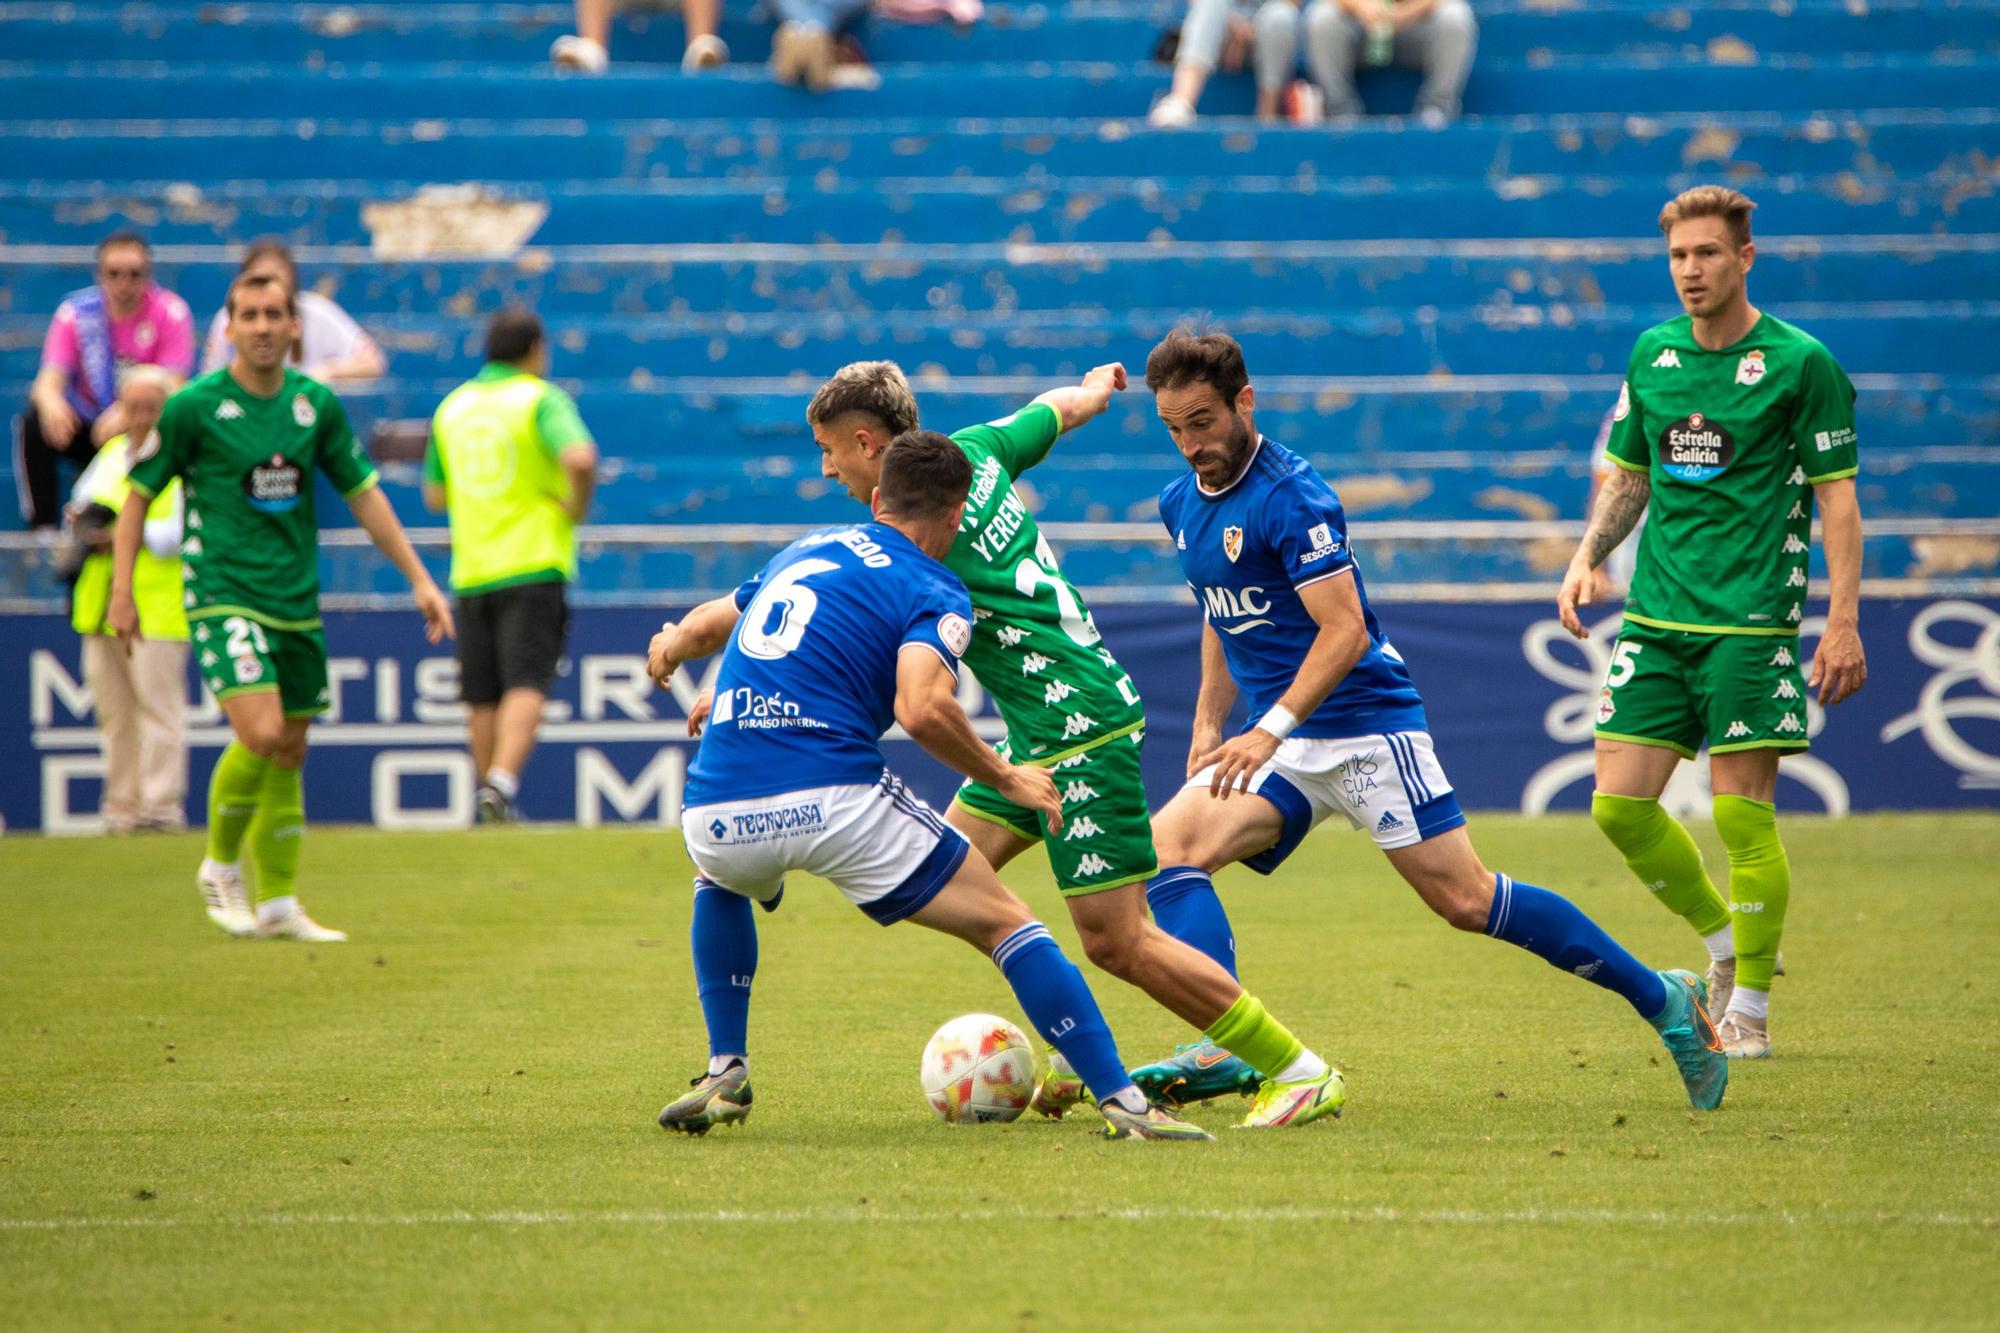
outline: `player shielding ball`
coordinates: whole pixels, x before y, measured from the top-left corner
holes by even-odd
[[[967,782],[947,818],[997,868],[1040,842],[1091,962],[1136,987],[1239,1058],[1236,1090],[1256,1093],[1244,1127],[1299,1125],[1338,1112],[1346,1097],[1341,1076],[1287,1030],[1227,970],[1146,920],[1141,885],[1158,872],[1140,764],[1145,718],[1140,696],[1100,636],[1082,597],[1065,576],[1014,481],[1045,458],[1061,435],[1100,415],[1127,378],[1121,364],[1095,367],[1080,384],[1052,389],[1006,418],[952,434],[974,470],[964,521],[943,562],[970,591],[975,624],[965,659],[1008,726],[1003,755],[1054,771],[1060,780],[1065,828],[1045,836],[1039,815],[984,781]],[[917,402],[893,362],[851,363],[821,387],[806,410],[826,475],[865,503],[876,485],[889,441],[918,424]],[[1082,1095],[1082,1084],[1056,1066],[1037,1090],[1034,1109],[1058,1117]]]
[[[690,714],[690,731],[706,730],[688,778],[681,826],[697,871],[692,937],[697,987],[710,1037],[711,1064],[659,1117],[663,1128],[694,1133],[745,1119],[752,1105],[746,1025],[758,947],[750,901],[776,907],[788,872],[799,869],[828,879],[875,921],[886,926],[906,919],[971,942],[999,966],[1033,1025],[1061,1052],[1097,1096],[1110,1138],[1206,1140],[1207,1133],[1148,1105],[1125,1071],[1105,1021],[1081,974],[977,851],[886,768],[878,740],[893,721],[953,770],[988,784],[1059,832],[1063,824],[1056,784],[1046,769],[1008,762],[980,740],[956,699],[957,665],[972,636],[972,606],[963,585],[939,562],[958,532],[973,471],[957,444],[932,432],[900,436],[886,454],[872,501],[876,522],[812,534],[787,548],[732,596],[706,603],[654,637],[648,670],[663,687],[682,663],[727,647],[710,701]]]
[[[1592,573],[1646,516],[1631,589],[1596,713],[1594,819],[1647,888],[1702,936],[1710,954],[1711,1009],[1729,1056],[1769,1055],[1768,1003],[1790,892],[1790,865],[1776,827],[1775,792],[1780,757],[1808,749],[1808,691],[1829,708],[1860,690],[1867,672],[1857,622],[1863,532],[1854,481],[1858,470],[1853,387],[1828,350],[1810,335],[1749,304],[1746,278],[1755,258],[1748,197],[1724,187],[1703,185],[1670,200],[1659,216],[1676,290],[1686,313],[1642,333],[1630,358],[1607,452],[1619,470],[1605,482],[1559,595],[1561,621],[1575,637],[1587,637],[1576,608],[1589,602]],[[1730,858],[1729,902],[1717,892],[1688,833],[1658,802],[1677,764],[1706,743],[1715,823]],[[1808,679],[1798,656],[1815,508],[1820,512],[1832,598]]]
[[[314,475],[323,471],[347,501],[358,523],[411,584],[431,643],[454,633],[449,604],[417,558],[333,392],[285,364],[299,332],[295,293],[269,277],[237,278],[226,296],[227,332],[238,353],[231,365],[196,379],[169,400],[157,425],[157,449],[135,460],[115,533],[113,585],[107,624],[127,642],[138,634],[132,580],[149,502],[177,476],[185,488],[185,600],[196,660],[235,733],[213,770],[208,796],[208,849],[197,876],[209,917],[230,933],[337,943],[347,937],[312,920],[299,905],[294,891],[305,826],[302,775],[311,720],[329,708],[327,655],[320,613]],[[257,905],[250,906],[239,860],[247,832],[257,875]]]
[[[1455,927],[1504,940],[1624,998],[1663,1037],[1697,1109],[1713,1109],[1722,1101],[1729,1073],[1703,1006],[1704,983],[1690,972],[1653,972],[1562,896],[1485,868],[1467,835],[1465,817],[1435,754],[1421,699],[1403,662],[1370,608],[1337,495],[1307,462],[1255,431],[1255,397],[1239,345],[1225,335],[1175,333],[1152,350],[1145,375],[1160,417],[1191,471],[1163,491],[1159,510],[1203,613],[1202,671],[1186,785],[1153,820],[1154,839],[1166,864],[1150,891],[1159,923],[1231,968],[1234,940],[1212,883],[1213,873],[1235,861],[1268,875],[1294,851],[1309,829],[1337,815],[1368,834],[1427,905]],[[1174,1085],[1178,1073],[1158,1067],[1134,1073],[1171,1097],[1202,1089]],[[1239,691],[1246,697],[1251,725],[1226,741],[1222,730]],[[1168,1064],[1199,1065],[1199,1047]]]

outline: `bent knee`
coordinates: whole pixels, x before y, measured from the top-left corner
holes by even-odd
[[[1085,936],[1083,940],[1084,952],[1091,963],[1104,972],[1121,980],[1131,981],[1140,969],[1142,952],[1138,939],[1131,935],[1097,932]]]

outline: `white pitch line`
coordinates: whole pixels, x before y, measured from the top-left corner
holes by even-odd
[[[0,1218],[0,1231],[17,1232],[132,1229],[301,1227],[564,1226],[662,1227],[706,1225],[837,1224],[939,1224],[1012,1220],[1133,1223],[1204,1222],[1225,1224],[1323,1222],[1352,1225],[1724,1226],[1749,1224],[1798,1228],[1889,1225],[1928,1228],[1995,1228],[2000,1218],[1965,1214],[1755,1212],[1697,1213],[1656,1210],[1527,1209],[1513,1210],[1405,1210],[1389,1208],[1135,1208],[1064,1213],[1018,1209],[921,1210],[851,1208],[818,1209],[737,1209],[642,1211],[509,1211],[399,1214],[273,1213],[226,1217],[133,1217]]]

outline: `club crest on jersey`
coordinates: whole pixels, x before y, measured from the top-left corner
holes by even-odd
[[[962,657],[969,646],[972,632],[970,623],[963,617],[955,613],[948,613],[938,622],[938,632],[941,640],[954,656]]]
[[[316,411],[306,396],[302,393],[295,395],[292,404],[292,413],[295,421],[301,428],[310,428],[316,423],[317,417]]]
[[[1222,543],[1225,554],[1232,563],[1237,561],[1242,551],[1244,531],[1241,527],[1232,525],[1224,528],[1222,536]]]
[[[1747,353],[1740,359],[1736,370],[1735,381],[1738,385],[1753,386],[1763,378],[1767,368],[1764,361],[1764,354],[1762,350],[1754,350]]]

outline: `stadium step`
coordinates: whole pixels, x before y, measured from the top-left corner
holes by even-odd
[[[1705,114],[1542,116],[1481,119],[1417,138],[1400,122],[1366,121],[1352,128],[1304,130],[1215,117],[1183,131],[1158,131],[1127,120],[909,120],[884,122],[480,120],[0,121],[0,181],[108,181],[134,178],[272,180],[295,175],[305,161],[326,179],[617,180],[817,176],[1163,176],[1186,174],[1192,162],[1240,175],[1389,178],[1406,174],[1420,142],[1423,174],[1429,178],[1546,176],[1570,173],[1658,176],[1684,172],[1720,174],[1746,188],[1784,176],[1919,177],[1978,173],[2000,135],[2000,117],[1988,110],[1889,109],[1825,115],[1762,113],[1733,117],[1726,128]]]
[[[1147,61],[1060,61],[1025,63],[883,64],[881,90],[813,94],[773,84],[761,68],[733,67],[697,76],[617,68],[594,79],[563,76],[543,66],[330,62],[304,79],[293,65],[220,61],[75,61],[65,64],[0,61],[0,102],[10,119],[64,119],[78,114],[78,87],[89,87],[88,111],[94,119],[145,119],[170,109],[176,118],[342,116],[363,108],[377,118],[453,117],[489,104],[497,90],[540,116],[597,120],[651,114],[691,118],[975,116],[1021,105],[1023,87],[1032,83],[1037,114],[1049,116],[1137,115],[1167,84],[1166,68]],[[1615,106],[1633,115],[1722,106],[1745,111],[1979,105],[2000,71],[2000,56],[1873,53],[1823,56],[1755,55],[1739,63],[1660,57],[1550,55],[1546,60],[1481,60],[1472,73],[1465,104],[1480,115],[1588,112]],[[1372,110],[1408,110],[1416,83],[1408,71],[1390,70],[1369,78],[1362,90]],[[1237,115],[1250,109],[1252,90],[1243,80],[1217,81],[1203,108]]]
[[[209,4],[190,8],[157,4],[0,4],[0,49],[19,60],[150,59],[168,42],[208,59],[318,65],[335,61],[541,62],[555,38],[574,29],[568,6],[354,5]],[[1743,58],[1760,51],[1812,52],[1965,50],[2000,54],[2000,4],[1960,4],[1941,30],[1936,13],[1920,5],[1861,5],[1815,0],[1782,7],[1722,6],[1662,7],[1635,15],[1631,6],[1586,0],[1573,6],[1517,7],[1478,6],[1482,58],[1524,61],[1542,52]],[[1049,59],[1057,51],[1087,52],[1094,58],[1142,60],[1151,54],[1162,32],[1184,18],[1184,6],[1146,4],[993,5],[972,29],[873,20],[861,33],[871,57],[885,62],[1025,61]],[[684,27],[676,14],[634,13],[617,21],[609,48],[617,63],[679,64]],[[738,64],[768,59],[773,25],[730,14],[720,30]]]

